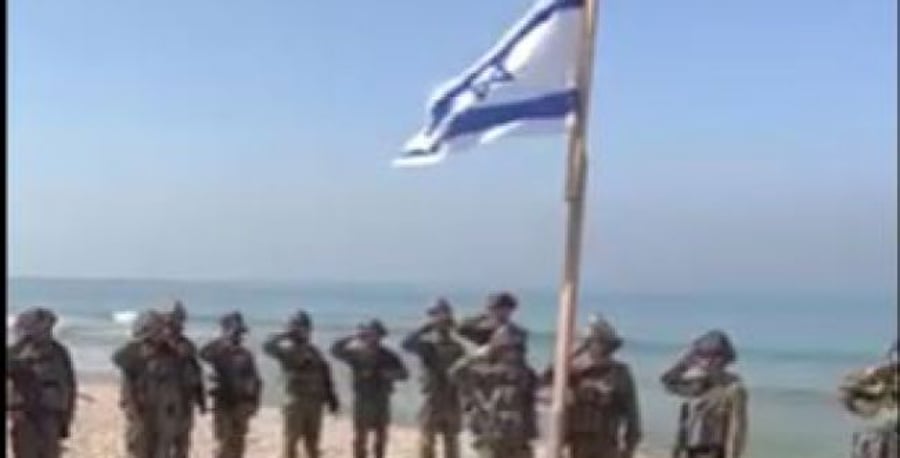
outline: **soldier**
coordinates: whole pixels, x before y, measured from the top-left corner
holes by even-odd
[[[135,323],[134,338],[116,351],[113,356],[113,361],[123,374],[122,396],[121,404],[126,416],[126,445],[129,458],[169,458],[177,453],[176,443],[182,432],[180,421],[188,414],[184,411],[189,409],[191,393],[184,389],[183,366],[182,358],[177,348],[178,344],[165,315],[155,311],[149,311],[142,314]]]
[[[662,384],[669,393],[682,397],[684,401],[681,407],[674,456],[678,458],[739,458],[744,453],[747,424],[747,393],[738,375],[727,371],[727,366],[736,361],[736,353],[727,335],[720,330],[713,330],[697,338],[683,357],[661,377]]]
[[[175,458],[188,458],[194,421],[194,407],[199,408],[201,414],[205,414],[206,410],[205,390],[203,382],[203,375],[196,346],[184,334],[184,330],[187,319],[187,312],[181,300],[175,300],[171,310],[166,316],[168,325],[174,338],[175,348],[182,364],[183,378],[183,388],[189,395],[185,398],[186,404],[185,408],[180,410],[184,415],[176,420],[180,432],[177,437],[176,444]]]
[[[572,458],[632,458],[642,435],[636,390],[629,366],[612,358],[623,342],[613,327],[599,316],[593,316],[588,329],[587,336],[572,357],[568,386],[569,392],[566,423],[567,431],[566,441]],[[544,373],[544,384],[552,383],[553,373],[552,367]]]
[[[465,354],[465,348],[452,335],[454,324],[452,309],[447,301],[441,297],[427,312],[428,321],[404,340],[402,345],[405,350],[419,356],[423,369],[423,392],[425,400],[419,415],[419,422],[421,429],[420,458],[431,458],[435,457],[435,440],[437,435],[442,435],[445,458],[455,458],[459,457],[458,437],[461,427],[461,411],[458,394],[455,386],[450,382],[448,372],[455,362]]]
[[[213,400],[213,433],[217,443],[215,455],[218,458],[243,458],[249,420],[259,410],[262,383],[252,353],[241,345],[243,336],[248,330],[239,312],[232,312],[220,318],[221,336],[202,347],[199,356],[213,367],[215,387],[209,392]]]
[[[865,429],[854,434],[853,438],[851,458],[897,458],[900,439],[898,432],[898,390],[900,390],[900,361],[898,361],[898,345],[896,341],[883,364],[853,373],[847,376],[840,387],[841,397],[846,408],[852,413],[867,420],[869,424]]]
[[[263,349],[270,356],[278,361],[284,373],[286,381],[285,387],[288,400],[283,409],[284,422],[283,439],[283,458],[293,458],[297,457],[297,444],[302,437],[307,458],[318,458],[320,454],[319,446],[323,412],[323,408],[327,406],[332,413],[339,411],[339,401],[334,389],[330,366],[319,350],[311,342],[312,323],[308,315],[303,311],[299,311],[290,319],[286,332],[275,334],[264,343]]]
[[[13,456],[19,458],[52,458],[61,456],[61,441],[68,437],[75,410],[76,382],[72,360],[66,347],[54,338],[52,332],[57,319],[54,313],[44,308],[32,308],[19,315],[14,324],[15,342],[7,350],[7,378],[12,381],[11,403],[7,406],[11,413],[11,437]]]
[[[462,320],[457,329],[457,333],[462,337],[478,346],[486,345],[497,328],[507,326],[509,330],[518,334],[523,351],[527,351],[527,331],[511,321],[512,315],[519,305],[516,299],[511,293],[505,292],[491,294],[488,298],[485,312],[476,316]]]
[[[390,420],[390,399],[394,383],[408,378],[408,371],[398,355],[380,343],[387,333],[380,321],[373,320],[360,325],[357,334],[337,340],[331,348],[332,355],[348,365],[352,371],[354,398],[354,437],[353,446],[355,458],[364,458],[368,456],[367,449],[368,437],[370,433],[374,435],[374,458],[385,458]]]
[[[451,370],[451,378],[460,390],[467,424],[474,437],[474,448],[480,458],[531,458],[533,454],[531,443],[537,436],[535,401],[538,378],[525,361],[521,333],[509,326],[503,326],[497,329],[487,345],[481,347],[472,355],[462,358]]]

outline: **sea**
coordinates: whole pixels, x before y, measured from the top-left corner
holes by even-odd
[[[580,296],[579,321],[584,324],[589,313],[601,313],[614,324],[626,340],[617,357],[631,365],[638,386],[645,441],[649,449],[666,452],[673,442],[678,401],[662,392],[658,376],[679,356],[692,337],[715,327],[729,332],[739,351],[735,369],[748,385],[750,425],[747,458],[840,458],[848,456],[851,433],[862,424],[842,410],[835,389],[844,373],[879,361],[897,334],[897,292],[878,294],[825,294],[771,293],[661,294],[585,293]],[[246,344],[256,351],[265,382],[265,401],[276,405],[282,397],[280,373],[271,360],[260,354],[260,340],[282,328],[288,316],[300,308],[310,312],[314,321],[314,340],[324,351],[337,338],[351,332],[359,321],[378,316],[389,327],[388,344],[400,352],[398,341],[422,321],[425,307],[439,294],[451,300],[458,316],[480,313],[488,291],[467,288],[437,289],[417,285],[214,281],[110,280],[10,278],[7,291],[7,329],[23,308],[39,305],[54,309],[60,317],[56,336],[70,346],[79,374],[115,376],[110,353],[128,338],[132,321],[141,310],[162,305],[178,297],[188,308],[187,332],[199,345],[217,335],[217,318],[227,311],[239,310],[251,328]],[[557,294],[554,290],[511,289],[521,300],[515,319],[530,330],[529,361],[539,372],[551,362],[556,321]],[[414,377],[398,385],[393,404],[395,422],[413,424],[420,399],[417,362],[403,354]],[[348,371],[338,363],[332,363],[344,405],[350,403]]]

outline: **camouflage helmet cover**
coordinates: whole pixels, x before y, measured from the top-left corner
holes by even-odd
[[[363,333],[369,332],[374,333],[377,337],[381,338],[385,337],[388,333],[386,328],[379,319],[373,319],[362,323],[358,326],[358,330]]]
[[[249,331],[244,321],[241,313],[237,311],[233,311],[221,317],[219,322],[223,331],[228,332],[232,332],[245,333]]]
[[[599,314],[595,314],[590,319],[587,329],[586,341],[593,341],[600,342],[610,347],[610,351],[616,351],[622,346],[623,340],[612,325]]]
[[[692,347],[695,353],[702,355],[714,355],[723,357],[728,364],[732,363],[736,360],[737,356],[736,352],[729,338],[725,332],[720,330],[712,330],[698,337],[693,343]]]
[[[427,309],[427,315],[433,317],[442,315],[447,316],[447,315],[452,316],[453,313],[452,308],[448,301],[442,297],[436,300],[434,304]]]
[[[303,310],[298,310],[293,314],[289,320],[288,324],[288,328],[291,329],[303,328],[308,330],[312,328],[312,321],[309,315]]]
[[[513,310],[517,308],[518,302],[514,295],[508,292],[501,292],[490,294],[487,300],[487,309],[508,309]]]

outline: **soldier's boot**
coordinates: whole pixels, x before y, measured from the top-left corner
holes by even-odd
[[[451,432],[443,432],[444,458],[459,458],[459,447],[458,434]]]
[[[378,427],[374,432],[375,433],[374,448],[374,458],[385,458],[386,451],[388,439],[388,429],[386,425]]]
[[[419,446],[420,452],[419,454],[420,458],[435,458],[435,443],[436,435],[434,431],[423,429],[420,434],[420,441]]]

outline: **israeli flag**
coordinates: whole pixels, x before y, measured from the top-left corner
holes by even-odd
[[[474,65],[459,76],[443,85],[434,92],[427,106],[427,121],[425,127],[406,143],[403,155],[394,161],[394,166],[410,166],[429,165],[439,162],[450,152],[459,151],[478,144],[489,142],[508,134],[561,133],[573,120],[577,99],[575,73],[578,40],[582,32],[583,0],[538,0],[526,15],[515,24],[495,46]]]

